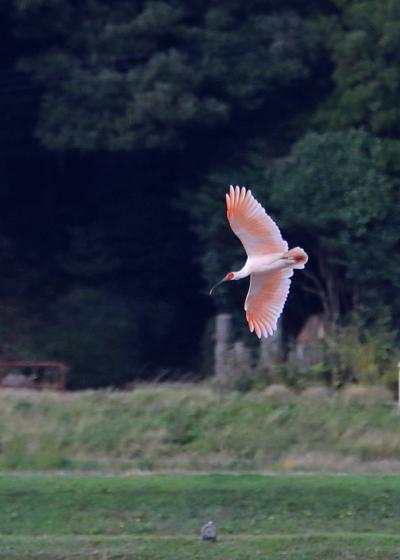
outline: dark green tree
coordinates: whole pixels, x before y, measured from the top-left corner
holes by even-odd
[[[332,33],[330,42],[334,68],[333,76],[335,87],[326,105],[322,107],[319,114],[320,122],[333,128],[362,127],[381,137],[398,139],[400,130],[400,111],[398,101],[400,90],[400,4],[394,0],[335,0],[338,10],[337,27],[336,32]]]
[[[290,92],[311,77],[313,65],[318,58],[323,37],[316,19],[303,17],[297,8],[297,2],[271,3],[271,8],[255,0],[245,4],[224,2],[217,7],[211,2],[202,3],[177,1],[115,2],[110,4],[94,0],[74,4],[65,0],[28,2],[15,0],[19,21],[19,31],[26,45],[26,54],[21,58],[20,65],[42,89],[41,106],[36,133],[41,142],[49,148],[62,149],[96,150],[169,149],[184,146],[189,137],[236,129],[256,115],[258,121],[262,113],[265,127],[277,111],[277,101],[285,97],[287,103],[278,103],[283,112],[292,105]]]
[[[318,134],[310,133],[294,145],[289,156],[277,162],[267,171],[266,185],[270,192],[271,204],[278,210],[283,225],[307,246],[311,257],[311,264],[305,275],[311,283],[306,288],[313,290],[319,297],[324,311],[329,319],[335,321],[349,311],[367,311],[391,304],[394,311],[400,307],[398,297],[399,279],[396,273],[400,265],[400,258],[396,248],[400,239],[400,227],[399,214],[394,210],[398,205],[399,180],[387,173],[384,142],[365,132],[351,130],[347,132]]]

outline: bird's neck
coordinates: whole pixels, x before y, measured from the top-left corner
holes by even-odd
[[[251,271],[247,261],[244,266],[240,270],[235,272],[234,274],[235,274],[234,278],[235,280],[239,280],[246,277],[250,275]]]

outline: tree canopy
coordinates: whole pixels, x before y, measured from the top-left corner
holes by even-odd
[[[42,89],[36,133],[41,143],[50,149],[91,151],[102,150],[172,149],[185,146],[192,136],[232,130],[234,124],[265,112],[269,105],[276,105],[278,97],[310,78],[321,48],[322,35],[314,19],[303,17],[293,1],[267,9],[259,2],[221,4],[176,1],[118,2],[110,3],[95,1],[76,3],[44,0],[37,2],[16,1],[19,31],[24,51],[18,63],[19,70],[29,73],[35,85]]]

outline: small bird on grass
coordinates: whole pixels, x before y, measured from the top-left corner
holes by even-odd
[[[242,243],[247,254],[246,264],[238,271],[229,273],[210,290],[210,296],[217,286],[226,281],[239,280],[250,275],[250,285],[244,306],[250,331],[255,331],[258,338],[270,336],[277,329],[277,321],[282,312],[289,290],[293,269],[303,269],[308,260],[308,256],[302,248],[298,247],[288,250],[288,244],[282,237],[279,228],[254,197],[251,192],[244,187],[230,186],[230,193],[226,194],[227,216],[230,226]]]
[[[213,521],[210,521],[204,525],[201,529],[201,537],[203,541],[207,541],[216,542],[217,540],[217,530],[216,526]]]

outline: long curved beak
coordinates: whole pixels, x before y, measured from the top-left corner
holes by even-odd
[[[210,295],[212,295],[213,291],[220,285],[224,282],[226,281],[226,277],[223,278],[223,279],[218,282],[210,289],[209,294]]]

